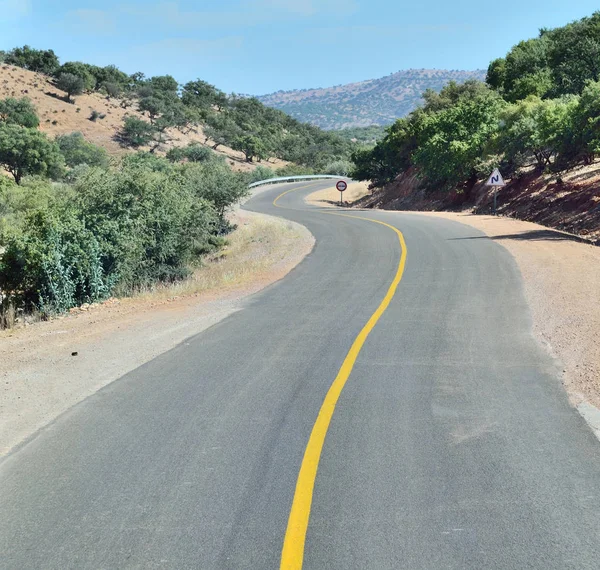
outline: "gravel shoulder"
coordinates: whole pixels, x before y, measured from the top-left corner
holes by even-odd
[[[0,332],[0,457],[74,405],[108,384],[194,335],[199,333],[242,308],[246,297],[284,277],[312,250],[314,239],[308,230],[299,224],[265,215],[238,210],[233,214],[239,229],[232,235],[231,244],[223,257],[197,272],[198,279],[179,288],[166,288],[128,299],[112,299],[101,305],[93,306],[53,320],[7,331]]]
[[[433,212],[402,212],[408,214],[441,217],[469,225],[483,232],[503,246],[513,255],[522,273],[526,297],[531,310],[536,336],[546,349],[561,362],[563,370],[563,382],[573,405],[589,420],[590,404],[600,409],[600,247],[578,242],[570,236],[537,224],[501,217],[463,213]]]

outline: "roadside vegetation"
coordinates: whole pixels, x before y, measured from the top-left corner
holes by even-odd
[[[420,181],[420,187],[433,191],[459,191],[467,200],[474,185],[498,166],[506,176],[514,177],[530,171],[560,173],[581,164],[592,164],[600,151],[600,11],[591,16],[553,30],[542,29],[538,37],[518,43],[505,57],[494,60],[489,66],[485,83],[471,80],[461,85],[450,83],[439,93],[429,90],[423,94],[424,104],[388,128],[383,139],[370,149],[360,149],[353,153],[352,176],[360,180],[370,180],[374,189],[384,187],[402,174],[413,171]]]
[[[321,172],[347,175],[351,167],[349,158],[354,142],[299,122],[280,111],[266,107],[256,99],[230,95],[199,79],[181,85],[170,75],[146,78],[143,73],[128,75],[114,66],[99,67],[81,62],[60,62],[54,51],[23,47],[0,53],[0,64],[16,66],[50,78],[54,86],[65,94],[50,94],[75,107],[81,94],[97,93],[136,114],[126,115],[116,138],[127,151],[122,157],[110,156],[105,149],[88,142],[79,131],[51,137],[40,130],[40,117],[26,90],[0,101],[0,233],[0,328],[11,325],[16,316],[34,312],[44,318],[79,305],[184,281],[224,246],[231,229],[226,212],[247,193],[248,183],[273,177]],[[223,145],[240,152],[254,168],[242,173],[231,170],[231,162],[216,152]],[[204,133],[204,140],[173,148],[163,145],[172,131]],[[275,156],[289,163],[281,169],[271,169],[266,162]],[[80,120],[101,121],[105,115],[93,109]]]

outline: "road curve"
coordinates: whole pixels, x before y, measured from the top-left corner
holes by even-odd
[[[355,339],[388,294],[404,255],[395,231],[368,218],[399,228],[405,238],[406,267],[389,305],[367,337],[341,393],[326,434],[312,499],[302,567],[314,569],[597,569],[600,556],[600,444],[566,400],[557,366],[535,341],[517,267],[507,251],[472,228],[446,220],[374,211],[332,215],[304,205],[303,197],[329,183],[275,187],[253,198],[245,207],[304,223],[316,237],[316,248],[289,276],[246,301],[246,308],[115,382],[70,410],[0,462],[0,569],[226,568],[261,569],[278,568],[299,471],[319,410]],[[272,199],[293,188],[276,203]]]

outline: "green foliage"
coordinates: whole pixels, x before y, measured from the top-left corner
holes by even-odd
[[[86,91],[93,91],[97,85],[97,79],[93,72],[95,67],[81,62],[67,62],[59,67],[55,73],[55,79],[66,73],[79,77],[83,83],[83,89]]]
[[[120,133],[120,137],[124,143],[130,146],[137,147],[147,145],[152,140],[153,136],[154,130],[151,124],[136,117],[129,116],[125,118],[124,125]]]
[[[69,73],[61,73],[56,80],[56,86],[67,93],[67,101],[70,102],[73,95],[77,95],[82,93],[84,89],[84,80],[80,76]]]
[[[204,162],[216,159],[216,154],[208,148],[197,143],[192,143],[185,147],[176,147],[167,151],[166,158],[172,162],[180,162],[186,160],[190,162]]]
[[[266,180],[276,177],[277,175],[271,168],[259,165],[248,175],[248,182],[249,184]]]
[[[309,167],[300,165],[293,164],[289,164],[276,169],[276,176],[279,177],[294,176],[313,175],[315,174],[315,170]]]
[[[338,160],[332,162],[325,166],[322,173],[330,175],[340,175],[345,177],[349,175],[353,168],[353,163],[347,160]]]
[[[527,166],[532,162],[540,169],[550,165],[552,161],[560,150],[574,109],[577,105],[577,98],[567,98],[542,100],[534,95],[505,108],[500,115],[501,121],[501,126],[494,144],[498,152],[503,154],[507,173],[514,173],[519,167]]]
[[[189,189],[200,199],[206,200],[213,203],[222,222],[224,222],[224,216],[228,208],[237,202],[248,194],[246,177],[242,173],[234,172],[222,161],[210,161],[202,163],[195,163],[187,165],[183,171]]]
[[[451,188],[467,182],[474,184],[477,179],[477,168],[488,142],[497,133],[499,114],[503,107],[503,102],[499,96],[490,91],[474,97],[465,97],[446,109],[425,116],[419,138],[419,145],[413,155],[414,164],[421,169],[422,175],[428,185],[435,187]]]
[[[362,145],[374,145],[385,137],[386,127],[379,125],[373,125],[368,127],[355,127],[347,128],[335,131],[335,133],[345,140]]]
[[[220,111],[227,105],[227,97],[224,93],[205,81],[199,80],[189,82],[184,85],[182,91],[182,101],[184,105],[202,110],[206,112],[215,107]]]
[[[20,99],[10,98],[0,100],[0,122],[18,125],[29,128],[37,128],[39,125],[39,120],[35,108],[29,99],[25,98]]]
[[[20,183],[24,175],[48,175],[54,177],[61,177],[64,168],[63,158],[57,145],[48,139],[46,135],[36,130],[26,128],[19,125],[0,123],[0,163],[14,178],[16,182]]]
[[[20,48],[15,48],[9,51],[5,56],[5,62],[26,69],[33,71],[52,75],[59,66],[59,61],[53,50],[37,50],[26,45]]]
[[[79,165],[85,164],[89,166],[97,166],[105,168],[108,166],[108,156],[105,149],[87,142],[79,131],[70,134],[58,136],[56,142],[65,160],[66,165],[72,168]]]

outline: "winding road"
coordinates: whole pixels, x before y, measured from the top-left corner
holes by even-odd
[[[508,251],[470,227],[442,219],[393,212],[322,209],[305,205],[303,197],[332,183],[322,182],[271,188],[249,201],[245,207],[305,224],[317,239],[314,251],[285,279],[249,298],[244,309],[99,391],[66,413],[0,462],[0,569],[278,569],[597,569],[600,565],[600,444],[569,403],[560,381],[560,369],[535,340],[518,270]]]

